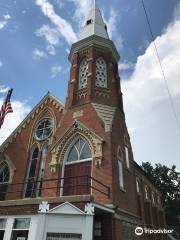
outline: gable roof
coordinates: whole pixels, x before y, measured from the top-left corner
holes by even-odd
[[[30,120],[34,118],[35,114],[37,114],[39,111],[40,108],[41,110],[45,103],[46,104],[48,99],[51,99],[56,104],[57,108],[59,108],[60,111],[64,111],[64,107],[65,107],[63,103],[57,98],[49,92],[41,99],[41,100],[30,112],[25,118],[19,125],[10,135],[2,144],[0,147],[0,152],[1,154],[4,150],[4,149],[8,147],[9,143],[11,143],[17,136],[21,131],[21,130],[25,128],[26,124],[29,123]]]
[[[62,204],[58,206],[57,206],[54,208],[48,211],[50,212],[47,213],[63,214],[79,215],[84,215],[85,213],[81,210],[75,206],[68,202],[66,202]]]

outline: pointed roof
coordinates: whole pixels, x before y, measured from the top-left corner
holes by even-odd
[[[59,109],[59,111],[64,111],[65,106],[64,105],[59,99],[55,97],[52,93],[48,92],[42,99],[32,110],[19,125],[10,135],[0,146],[0,152],[1,154],[4,150],[4,149],[8,147],[9,143],[10,143],[16,138],[19,133],[21,133],[21,130],[25,128],[28,123],[29,123],[31,119],[34,119],[34,117],[42,108],[47,102],[48,99],[51,99],[56,104]]]
[[[72,204],[66,201],[67,202],[62,203],[62,204],[57,206],[50,210],[49,211],[48,213],[60,214],[64,214],[68,215],[66,214],[75,215],[85,215],[85,213],[81,210]]]
[[[79,40],[81,40],[93,35],[99,36],[106,39],[110,39],[109,38],[107,30],[106,25],[103,20],[101,13],[97,5],[95,0],[94,1],[94,3],[87,20],[85,25],[80,34],[80,36]]]

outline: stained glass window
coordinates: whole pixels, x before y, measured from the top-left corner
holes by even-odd
[[[41,196],[42,188],[43,180],[45,172],[45,168],[46,162],[48,151],[48,144],[44,144],[46,145],[43,145],[42,149],[41,160],[39,172],[37,186],[37,196]]]
[[[79,138],[71,148],[68,155],[67,160],[67,162],[80,161],[80,160],[89,159],[92,157],[91,154],[90,146],[89,145],[86,140],[85,140],[81,138]]]
[[[84,58],[81,63],[80,65],[79,72],[79,89],[82,89],[86,87],[87,86],[88,72],[88,63],[86,58]]]
[[[36,187],[35,184],[34,180],[35,182],[35,177],[37,161],[38,160],[39,150],[37,146],[34,146],[32,149],[29,165],[26,181],[27,182],[25,186],[25,197],[31,197],[35,194],[34,193]]]
[[[52,132],[53,128],[53,124],[51,119],[42,119],[38,124],[36,129],[35,134],[38,139],[43,140],[49,137]]]
[[[102,57],[101,57],[97,59],[96,62],[96,86],[98,87],[107,88],[107,74],[106,63]]]
[[[8,183],[9,182],[10,174],[9,167],[7,163],[6,162],[2,162],[0,165],[0,184]]]

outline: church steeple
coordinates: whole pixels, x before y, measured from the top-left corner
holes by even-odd
[[[69,60],[71,64],[70,78],[68,88],[68,95],[66,103],[66,108],[69,109],[73,107],[81,106],[87,104],[92,104],[96,103],[108,106],[119,106],[123,113],[122,99],[120,85],[120,79],[118,73],[118,62],[120,57],[114,44],[109,38],[107,31],[106,26],[104,22],[100,11],[95,0],[88,18],[84,27],[81,32],[79,41],[78,41],[72,45],[69,56]]]
[[[108,33],[107,31],[106,24],[104,22],[100,11],[95,0],[91,10],[84,27],[81,32],[80,35],[80,39],[78,40],[81,40],[93,35],[99,36],[105,38],[105,39],[109,39]]]

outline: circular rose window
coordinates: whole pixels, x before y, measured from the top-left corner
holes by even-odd
[[[53,123],[51,119],[45,119],[41,120],[38,124],[36,128],[35,133],[36,138],[40,139],[38,140],[43,140],[49,137],[51,134],[53,130]]]

